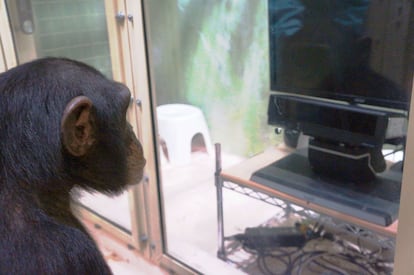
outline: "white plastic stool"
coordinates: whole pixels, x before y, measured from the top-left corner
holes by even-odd
[[[178,165],[188,164],[191,160],[191,145],[193,137],[197,134],[202,134],[207,153],[212,154],[213,150],[207,125],[202,111],[198,108],[190,105],[182,104],[165,104],[157,107],[158,127],[160,137],[165,141],[168,152],[168,157],[171,164]]]

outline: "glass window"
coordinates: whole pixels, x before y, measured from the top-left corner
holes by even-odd
[[[105,14],[105,6],[103,1],[92,0],[80,1],[79,0],[71,1],[62,0],[56,1],[32,0],[20,0],[18,1],[7,1],[7,6],[11,18],[18,59],[20,63],[25,62],[34,58],[50,56],[71,58],[84,62],[98,69],[106,75],[112,77],[108,36]]]
[[[160,138],[160,170],[162,183],[167,253],[193,266],[201,266],[201,270],[218,268],[221,272],[230,268],[217,258],[217,237],[216,190],[214,184],[215,162],[214,143],[221,142],[223,167],[229,167],[280,143],[283,137],[274,133],[274,128],[266,124],[266,112],[268,101],[269,80],[268,65],[267,3],[263,1],[147,1],[146,5],[149,42],[150,65],[154,81],[157,107],[158,127]],[[226,195],[230,196],[231,206],[226,208],[227,234],[233,234],[250,225],[259,223],[274,215],[274,208],[260,201],[250,200],[242,195],[228,191]],[[247,205],[250,211],[245,211]]]
[[[156,102],[164,226],[167,253],[202,272],[209,273],[216,269],[234,272],[241,270],[250,274],[306,273],[317,274],[324,272],[341,273],[392,272],[393,257],[401,182],[405,139],[413,70],[412,37],[412,3],[390,1],[318,1],[296,0],[242,1],[156,0],[146,2],[146,21],[151,71]],[[214,143],[220,143],[223,188],[215,188],[215,167]],[[377,254],[384,267],[372,265],[367,255]],[[363,264],[350,261],[348,257],[358,258]],[[225,223],[220,219],[222,209]]]

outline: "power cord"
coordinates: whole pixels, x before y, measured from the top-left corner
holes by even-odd
[[[350,241],[345,241],[337,237],[337,232],[334,231],[332,226],[327,226],[323,224],[303,222],[304,223],[297,223],[291,227],[262,227],[246,228],[245,232],[226,238],[226,240],[235,240],[242,245],[243,250],[257,257],[257,264],[262,274],[271,275],[279,275],[302,274],[305,269],[312,274],[320,274],[320,272],[327,272],[330,274],[376,274],[375,270],[384,264],[385,270],[384,274],[388,274],[387,270],[392,272],[388,265],[389,263],[378,258],[369,260],[365,257],[371,258],[377,253],[373,251],[369,254],[365,253],[361,247],[355,247]],[[327,248],[323,249],[316,247],[312,248],[311,242],[322,242],[320,241],[330,242],[339,248],[335,251],[329,251]],[[361,240],[357,239],[358,246]]]

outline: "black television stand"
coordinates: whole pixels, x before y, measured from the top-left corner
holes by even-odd
[[[251,180],[258,183],[282,192],[325,207],[383,226],[387,226],[397,219],[399,207],[402,174],[401,171],[390,170],[377,174],[375,178],[368,182],[361,183],[336,179],[318,174],[313,170],[308,159],[307,150],[301,149],[253,173]]]

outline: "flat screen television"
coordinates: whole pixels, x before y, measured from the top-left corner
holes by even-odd
[[[311,137],[308,154],[309,159],[314,170],[322,173],[330,173],[334,176],[347,178],[351,176],[346,166],[355,164],[355,158],[361,163],[360,158],[366,157],[366,170],[358,175],[352,175],[351,180],[365,180],[373,179],[376,173],[385,170],[385,162],[382,151],[384,143],[403,144],[405,136],[407,117],[411,95],[414,64],[414,32],[413,1],[371,0],[269,0],[269,54],[271,95],[269,100],[268,119],[269,124],[303,133]],[[343,167],[337,164],[338,158],[344,160]]]
[[[414,40],[413,1],[370,0],[269,0],[269,26],[270,82],[271,90],[296,95],[303,95],[340,100],[354,104],[364,104],[408,110],[413,78]]]

